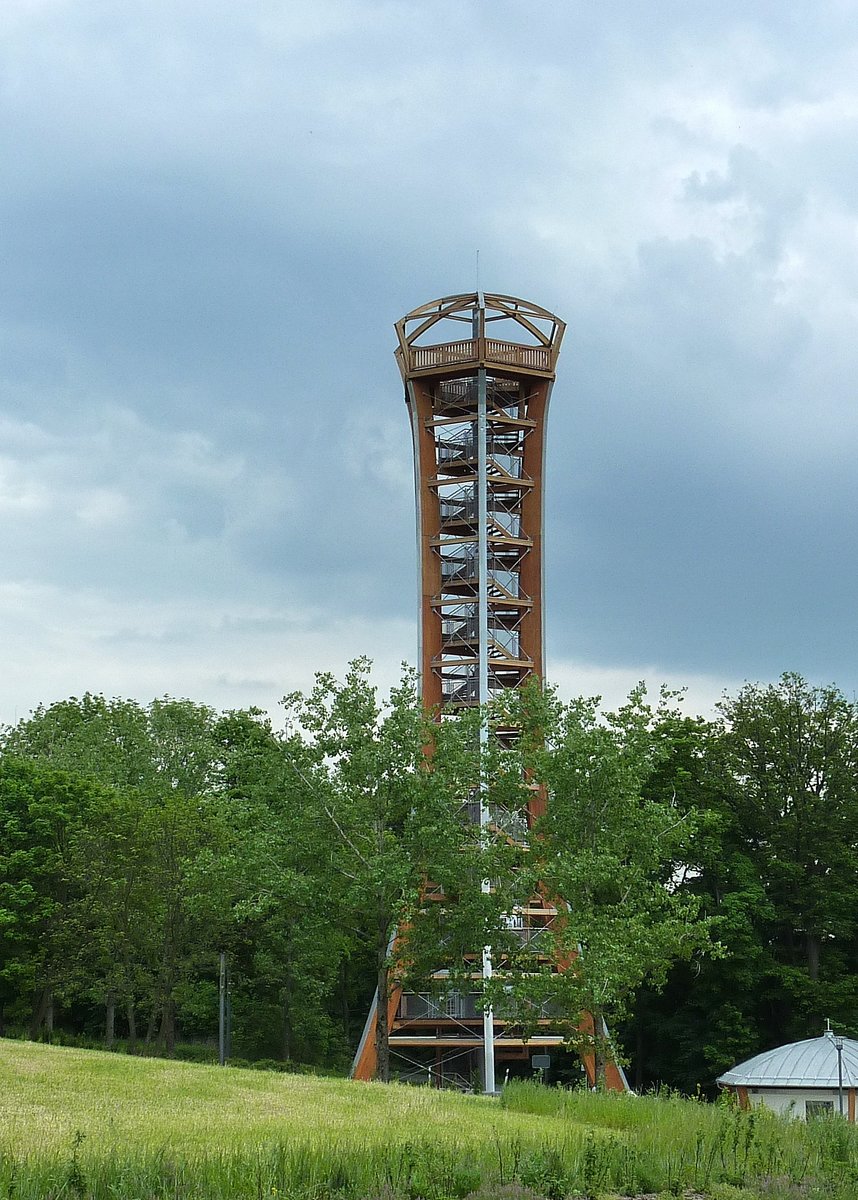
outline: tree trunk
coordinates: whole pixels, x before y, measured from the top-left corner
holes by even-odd
[[[281,1057],[287,1061],[291,1060],[292,1051],[291,1028],[289,1005],[288,997],[284,995],[281,1007],[282,1019]]]
[[[376,1077],[379,1081],[387,1083],[390,1079],[389,1025],[388,1018],[390,971],[388,963],[388,932],[386,924],[379,923],[379,939],[377,945],[377,992],[376,1037],[375,1041],[377,1062]]]
[[[635,1072],[635,1087],[637,1092],[642,1092],[643,1088],[643,1078],[644,1058],[645,1048],[643,1022],[639,1015],[638,1022],[636,1041]]]
[[[115,1037],[115,993],[109,992],[106,998],[105,1013],[105,1047],[110,1050],[113,1046]]]
[[[348,972],[345,956],[341,961],[339,975],[339,1005],[344,1033],[347,1040],[349,1039],[351,1019],[348,992]]]
[[[810,934],[806,934],[806,949],[808,973],[811,980],[815,982],[818,981],[820,964],[820,940],[816,935]]]
[[[285,976],[284,985],[281,992],[283,1029],[282,1048],[282,1057],[286,1060],[291,1060],[294,1051],[293,1038],[293,1030],[291,1018],[292,998],[292,982],[291,961],[288,955],[285,964]]]
[[[128,1030],[128,1038],[127,1053],[132,1054],[136,1053],[137,1031],[132,970],[126,946],[123,953],[123,984],[122,989],[125,999],[125,1008]]]
[[[171,996],[164,1001],[161,1025],[158,1037],[159,1042],[163,1047],[166,1055],[171,1058],[174,1056],[176,1031],[175,1026],[175,1004]]]
[[[136,1051],[137,1033],[135,1008],[133,996],[129,995],[126,1001],[126,1010],[128,1030],[128,1035],[127,1052],[133,1055]]]
[[[29,1035],[31,1040],[36,1040],[43,1027],[47,1028],[47,1019],[49,1010],[51,1011],[50,1026],[51,1033],[53,1026],[52,997],[50,988],[45,986],[40,993],[34,1009],[30,1024]]]

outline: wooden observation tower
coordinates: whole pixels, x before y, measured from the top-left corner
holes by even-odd
[[[418,307],[397,322],[397,362],[402,375],[413,436],[420,577],[419,662],[425,706],[442,712],[485,703],[505,689],[518,687],[531,675],[543,676],[543,476],[545,424],[565,324],[549,311],[515,297],[477,292],[443,298]],[[452,994],[443,999],[393,990],[389,1013],[391,1062],[400,1079],[465,1087],[480,1073],[486,1091],[495,1090],[495,1067],[524,1062],[564,1041],[546,1019],[526,1042],[501,1020],[479,1010],[476,996]],[[515,935],[538,951],[538,936],[557,917],[554,905],[536,897],[525,910],[510,915]],[[512,837],[525,836],[533,811],[499,814],[476,802],[470,818]],[[352,1076],[371,1080],[376,1070],[374,1001],[354,1062]]]
[[[543,634],[542,491],[545,419],[565,324],[547,311],[513,297],[475,294],[446,298],[418,308],[397,323],[397,360],[404,380],[414,442],[420,573],[420,669],[426,705],[444,707],[483,703],[499,690],[520,685],[532,672],[542,676],[544,648]]]

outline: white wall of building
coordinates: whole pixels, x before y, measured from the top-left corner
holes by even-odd
[[[763,1105],[783,1115],[799,1119],[806,1119],[807,1115],[806,1105],[808,1101],[812,1104],[822,1102],[832,1103],[833,1114],[839,1113],[837,1089],[815,1088],[811,1089],[791,1088],[748,1088],[749,1102],[754,1106]],[[848,1115],[848,1095],[844,1087],[843,1100],[844,1116]]]

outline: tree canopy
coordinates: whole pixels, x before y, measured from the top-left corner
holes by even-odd
[[[547,1005],[575,1044],[596,1046],[605,1019],[631,1062],[634,1082],[706,1087],[723,1068],[765,1047],[817,1033],[826,1017],[845,1030],[858,1030],[858,904],[854,884],[858,854],[858,709],[833,686],[817,687],[790,673],[773,684],[744,686],[710,722],[681,715],[670,695],[650,706],[641,688],[615,713],[603,713],[594,699],[563,701],[536,685],[500,697],[486,714],[473,710],[440,721],[422,708],[416,676],[408,669],[387,698],[378,696],[367,661],[357,660],[342,681],[322,674],[311,690],[286,697],[282,730],[258,710],[219,713],[189,700],[134,701],[87,695],[43,707],[0,735],[0,1026],[46,1037],[74,1035],[165,1051],[213,1037],[217,1026],[217,956],[229,956],[234,1054],[343,1068],[351,1056],[374,991],[438,986],[431,976],[443,967],[447,986],[483,987],[471,978],[475,950],[491,944],[500,967],[485,1000],[516,1013],[524,1029]],[[523,955],[509,918],[536,893],[557,903],[559,916],[541,936],[560,972]],[[491,836],[471,816],[479,800],[492,813]],[[480,723],[518,734],[479,739]],[[381,1074],[385,1060],[383,1018],[378,1031]]]

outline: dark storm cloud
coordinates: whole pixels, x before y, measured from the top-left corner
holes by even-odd
[[[551,573],[554,610],[571,635],[557,640],[567,654],[582,635],[599,661],[621,663],[640,658],[697,671],[719,669],[732,677],[771,675],[781,663],[829,677],[855,672],[850,647],[850,597],[858,580],[849,547],[854,541],[858,487],[850,461],[858,437],[848,376],[833,395],[819,396],[812,385],[817,332],[795,302],[787,299],[759,245],[719,259],[709,241],[661,241],[640,247],[637,270],[610,306],[613,318],[609,333],[586,322],[573,375],[572,410],[552,413],[553,433],[574,446],[565,471],[554,461],[551,514],[564,547]],[[555,581],[565,567],[576,583],[565,590]]]
[[[0,615],[24,680],[59,695],[84,685],[127,691],[212,689],[202,699],[254,702],[251,685],[288,673],[293,685],[364,650],[386,661],[413,655],[414,542],[409,430],[392,353],[392,322],[425,299],[475,287],[478,248],[482,286],[535,299],[570,321],[550,422],[549,633],[556,661],[586,665],[588,679],[644,664],[674,678],[685,670],[718,682],[795,667],[858,687],[858,661],[848,640],[858,424],[854,407],[856,282],[854,129],[858,116],[855,39],[848,5],[766,4],[554,6],[318,0],[314,5],[175,3],[81,5],[60,0],[10,0],[1,46],[0,206]],[[51,640],[62,627],[66,650],[60,662]]]

